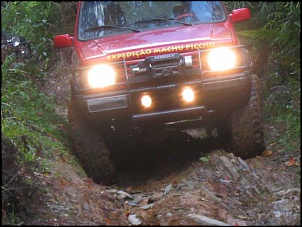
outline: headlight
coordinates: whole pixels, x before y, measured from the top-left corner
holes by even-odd
[[[207,57],[207,60],[211,70],[216,71],[221,71],[231,69],[235,67],[236,61],[236,57],[235,53],[231,49],[225,48],[218,48],[211,51],[210,52]]]
[[[92,68],[88,73],[88,82],[91,88],[99,88],[112,85],[116,82],[115,81],[116,74],[114,70],[111,66],[103,64],[99,65],[97,65]]]
[[[15,46],[15,47],[19,45],[20,44],[20,40],[19,37],[13,37],[11,41],[13,46]]]

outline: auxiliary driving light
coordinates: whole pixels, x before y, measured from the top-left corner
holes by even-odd
[[[152,103],[152,100],[150,96],[149,95],[145,95],[141,98],[141,102],[144,107],[150,107]]]
[[[182,92],[183,99],[188,102],[190,102],[194,100],[194,93],[192,89],[190,88],[185,88]]]

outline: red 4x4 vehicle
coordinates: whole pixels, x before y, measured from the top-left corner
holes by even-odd
[[[88,174],[97,182],[108,182],[115,170],[110,163],[108,148],[112,142],[117,143],[131,133],[135,132],[152,136],[151,130],[204,128],[209,133],[229,141],[227,150],[244,159],[258,155],[265,149],[263,127],[262,97],[259,78],[251,73],[252,62],[246,46],[241,45],[235,32],[233,23],[248,20],[251,12],[246,8],[234,10],[229,14],[221,1],[119,1],[89,2],[83,1],[78,4],[77,18],[73,37],[68,34],[59,35],[54,38],[55,47],[74,47],[73,64],[74,72],[71,78],[71,98],[69,108],[69,119],[76,152]]]

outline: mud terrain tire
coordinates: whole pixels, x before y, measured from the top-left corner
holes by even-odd
[[[87,175],[93,179],[97,183],[101,183],[107,185],[109,185],[113,183],[115,179],[115,169],[110,160],[109,155],[109,150],[105,147],[104,140],[102,133],[91,125],[87,123],[83,114],[79,108],[76,103],[75,97],[73,95],[69,104],[68,110],[68,114],[70,129],[70,133],[72,141],[73,148],[73,152],[82,165],[83,168]]]
[[[231,114],[228,120],[229,134],[230,144],[230,148],[229,152],[232,152],[236,156],[244,158],[251,158],[261,154],[265,150],[264,133],[263,110],[263,104],[261,88],[261,82],[256,75],[252,75],[252,86],[250,99],[247,105],[243,108]]]

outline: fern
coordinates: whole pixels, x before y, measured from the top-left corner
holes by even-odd
[[[282,45],[282,46],[286,45],[291,46],[292,44],[292,40],[291,40],[289,35],[282,32],[283,31],[276,30],[260,29],[262,30],[243,31],[239,32],[239,34],[250,38],[255,39],[258,41],[262,41],[266,43],[271,47],[273,47],[277,45]]]

